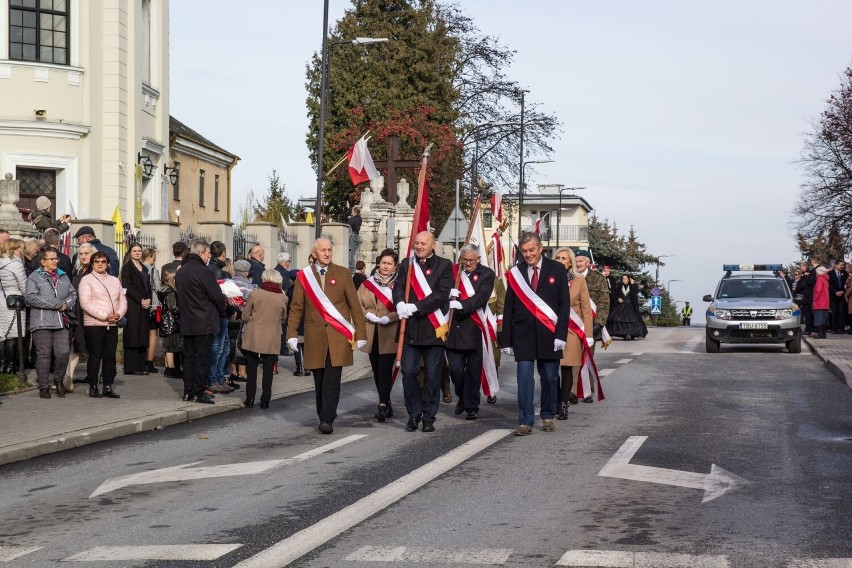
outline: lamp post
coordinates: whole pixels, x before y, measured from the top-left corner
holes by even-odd
[[[664,258],[668,258],[676,256],[677,255],[659,255],[657,258],[656,266],[655,281],[655,285],[659,286],[659,272],[660,264],[659,259]]]
[[[668,280],[667,283],[666,290],[669,296],[671,302],[671,296],[672,298],[670,286],[672,282],[678,282],[683,281],[680,279],[671,279],[673,280]]]
[[[522,220],[523,192],[524,192],[525,182],[521,181],[518,199],[518,221],[519,225],[518,230],[518,239],[519,241],[523,231],[521,222]],[[554,160],[532,160],[530,161],[522,162],[521,169],[521,180],[525,179],[524,174],[526,166],[530,164],[537,164],[552,163]]]
[[[317,160],[317,183],[315,207],[315,237],[320,239],[322,227],[322,190],[324,174],[323,160],[324,156],[324,136],[325,118],[327,106],[327,97],[330,55],[328,37],[328,22],[329,0],[324,0],[323,31],[321,66],[320,105]],[[363,38],[359,37],[352,40],[334,42],[333,45],[345,44],[362,45],[387,42],[388,38]]]
[[[584,186],[577,187],[566,187],[560,188],[559,193],[559,210],[557,213],[557,233],[556,246],[558,249],[560,244],[559,241],[560,236],[559,234],[559,230],[561,223],[562,199],[562,195],[564,191],[569,191],[582,190],[587,188]]]

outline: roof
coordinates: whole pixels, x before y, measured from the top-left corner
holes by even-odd
[[[194,130],[190,128],[177,119],[170,115],[169,120],[170,138],[178,136],[194,142],[211,150],[219,152],[233,158],[239,159],[238,156],[217,145]]]

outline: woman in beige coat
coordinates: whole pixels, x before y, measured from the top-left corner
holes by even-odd
[[[569,402],[574,404],[578,403],[576,393],[578,376],[581,368],[584,346],[580,337],[569,328],[568,336],[560,363],[561,369],[561,378],[558,388],[559,401],[557,419],[566,421]],[[569,248],[565,247],[557,250],[554,258],[566,267],[569,282],[570,308],[572,315],[576,315],[582,321],[587,343],[592,342],[594,321],[587,284],[584,277],[577,275],[574,270],[574,252]],[[592,402],[590,395],[583,402]]]
[[[386,249],[379,255],[377,272],[366,280],[358,289],[358,298],[365,313],[367,343],[361,350],[369,355],[379,399],[379,403],[375,418],[380,422],[384,422],[386,418],[393,416],[390,395],[393,384],[392,376],[394,360],[397,350],[397,334],[400,321],[391,300],[391,291],[397,275],[398,256],[392,249]]]
[[[259,362],[263,364],[262,391],[259,406],[264,409],[269,407],[274,366],[280,350],[282,325],[287,316],[287,298],[281,289],[282,277],[276,270],[264,270],[261,277],[262,286],[250,293],[242,317],[243,325],[240,348],[247,360],[247,374],[245,407],[253,408],[257,385],[257,370]]]

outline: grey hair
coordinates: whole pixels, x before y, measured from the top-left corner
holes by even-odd
[[[274,284],[281,285],[283,281],[282,275],[277,271],[273,269],[268,269],[263,271],[261,278],[262,282],[270,282]]]
[[[278,255],[277,260],[278,258],[278,263],[280,264],[284,262],[290,261],[291,258],[289,253],[287,252],[280,252]]]
[[[470,243],[467,243],[460,248],[459,252],[459,256],[467,252],[471,252],[476,253],[478,257],[479,255],[479,249],[474,245]]]
[[[92,244],[87,242],[88,243],[83,243],[79,245],[77,249],[77,253],[74,264],[75,269],[78,271],[83,267],[80,260],[79,253],[90,248],[92,253],[96,252],[98,250]]]
[[[541,236],[533,232],[528,231],[522,233],[518,241],[518,248],[531,241],[535,241],[540,246],[542,246]]]
[[[210,246],[205,239],[197,239],[191,242],[190,249],[191,253],[199,255],[209,250]]]

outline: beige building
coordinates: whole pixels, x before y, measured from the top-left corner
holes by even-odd
[[[138,229],[142,221],[168,219],[170,202],[167,169],[172,167],[169,154],[168,69],[168,0],[0,0],[0,171],[12,173],[21,183],[22,207],[28,207],[38,194],[51,196],[57,214],[74,211],[80,219],[110,220],[117,204],[123,220]]]

